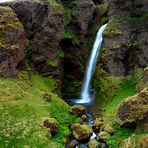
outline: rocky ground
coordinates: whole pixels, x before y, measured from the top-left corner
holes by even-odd
[[[12,2],[0,3],[0,147],[14,147],[18,148],[29,147],[56,147],[61,148],[67,145],[67,139],[71,138],[68,143],[68,147],[73,147],[82,141],[86,142],[89,148],[103,147],[107,144],[109,148],[147,148],[148,143],[147,138],[148,110],[148,52],[147,48],[148,40],[148,27],[147,23],[148,17],[148,2],[145,0],[138,1],[138,0],[40,0],[16,0]],[[104,34],[104,41],[102,46],[93,81],[93,86],[96,90],[96,99],[93,110],[95,118],[92,127],[88,126],[87,121],[86,109],[82,106],[76,106],[70,107],[63,99],[75,98],[79,96],[84,73],[88,57],[98,29],[104,23],[108,24]],[[89,140],[93,131],[98,136],[93,140]]]

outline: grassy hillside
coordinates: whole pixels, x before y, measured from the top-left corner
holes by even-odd
[[[4,148],[7,147],[23,148],[36,147],[40,148],[45,147],[53,147],[62,148],[64,144],[65,139],[70,133],[68,126],[76,120],[75,116],[71,116],[69,113],[69,106],[61,99],[60,99],[58,95],[52,92],[56,86],[56,82],[50,78],[44,78],[38,75],[34,75],[28,80],[8,79],[0,78],[0,147]],[[45,117],[52,117],[56,118],[59,124],[59,129],[57,134],[51,137],[46,128],[42,126]],[[46,93],[51,96],[51,101],[47,102],[43,99],[43,95]]]

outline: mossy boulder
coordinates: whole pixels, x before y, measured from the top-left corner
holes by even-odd
[[[73,107],[72,105],[70,112],[71,110],[71,113],[81,117],[84,113],[85,115],[85,107],[81,105],[74,105]]]
[[[103,130],[111,134],[115,132],[115,130],[110,124],[106,124],[105,126],[104,124],[104,129]]]
[[[5,77],[13,77],[17,76],[17,68],[20,63],[24,60],[25,54],[25,49],[27,45],[27,39],[26,39],[24,30],[23,26],[18,19],[16,15],[10,7],[4,6],[0,6],[0,54],[0,76]]]
[[[100,140],[104,140],[104,141],[108,139],[109,139],[110,135],[109,133],[105,131],[101,131],[98,135],[98,138],[96,139]]]
[[[147,124],[147,121],[146,123],[148,116],[147,118],[148,112],[148,88],[146,88],[141,91],[141,92],[136,95],[129,97],[122,102],[118,110],[117,117],[118,115],[119,122],[122,126],[133,127],[137,126],[135,125],[143,124]]]
[[[67,146],[70,148],[75,148],[78,143],[78,141],[74,139],[75,140],[70,141],[69,145]]]
[[[136,142],[134,136],[130,136],[129,138],[122,140],[119,146],[119,148],[136,148]],[[143,147],[142,146],[142,148],[143,148]]]
[[[141,136],[140,141],[139,139],[140,148],[147,148],[148,146],[148,135],[145,135]]]
[[[97,140],[93,139],[95,140],[90,140],[88,144],[88,148],[99,148],[99,144]]]
[[[89,140],[93,133],[92,128],[87,125],[81,125],[78,123],[75,124],[71,126],[72,132],[73,135],[76,140],[80,141],[84,141]]]
[[[48,118],[44,121],[43,125],[47,128],[49,128],[50,133],[53,134],[57,133],[58,129],[58,123],[56,119],[54,118]]]
[[[102,118],[97,118],[94,120],[93,127],[92,125],[93,130],[98,132],[99,131],[100,131],[102,125],[104,124]]]

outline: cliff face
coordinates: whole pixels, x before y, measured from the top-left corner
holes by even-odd
[[[13,71],[6,70],[6,73],[2,72],[1,76],[8,77],[14,75],[16,76],[16,72],[19,67],[27,68],[29,66],[34,71],[46,76],[50,76],[58,80],[64,98],[78,97],[85,70],[88,57],[93,43],[95,39],[96,33],[100,26],[108,21],[107,27],[104,33],[104,43],[102,49],[100,60],[98,64],[95,81],[99,82],[100,70],[98,75],[98,68],[114,76],[120,76],[132,74],[136,66],[144,68],[148,63],[148,53],[147,47],[148,41],[147,24],[146,22],[148,17],[147,13],[148,7],[148,3],[144,0],[140,2],[135,0],[135,1],[130,0],[126,1],[120,0],[111,0],[108,2],[105,0],[94,1],[90,0],[82,1],[84,0],[60,0],[56,1],[52,0],[50,1],[45,0],[35,1],[37,0],[30,1],[26,0],[24,1],[18,1],[6,3],[0,5],[8,6],[13,9],[15,17],[18,17],[20,24],[22,23],[26,37],[23,36],[24,43],[22,44],[20,40],[16,41],[22,46],[17,52],[21,53],[20,59],[15,56],[16,63],[12,66],[7,66],[3,69],[9,69],[9,67],[13,67]],[[22,37],[16,35],[17,33],[12,37],[21,39]],[[24,63],[26,63],[22,65],[25,54],[26,56]],[[26,49],[27,38],[28,40],[28,46]],[[3,59],[1,63],[8,60]],[[109,3],[109,9],[107,8]],[[13,28],[14,32],[15,28]]]
[[[16,15],[10,7],[4,7],[0,6],[0,76],[5,77],[14,77],[17,75],[17,71],[16,69],[19,64],[24,60],[25,54],[25,49],[27,45],[27,39],[25,38],[25,34],[24,29],[22,25],[18,19]]]
[[[147,66],[148,62],[148,52],[147,48],[148,42],[148,32],[147,28],[148,26],[146,22],[147,22],[148,16],[148,2],[144,0],[139,2],[140,1],[134,1],[130,0],[126,1],[118,0],[110,0],[109,3],[110,4],[108,12],[109,20],[108,25],[105,32],[104,33],[104,44],[103,48],[104,56],[103,64],[107,72],[113,75],[117,75],[118,76],[131,74],[136,66],[143,67],[143,68]]]

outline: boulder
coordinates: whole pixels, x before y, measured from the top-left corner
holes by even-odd
[[[10,7],[6,6],[0,6],[0,76],[3,77],[16,77],[17,75],[17,71],[20,63],[24,60],[25,54],[25,49],[27,46],[27,39],[26,39],[24,30],[23,26],[19,20],[18,19],[16,15]]]
[[[47,93],[45,93],[43,94],[43,98],[46,102],[50,102],[52,98],[51,94]]]
[[[88,144],[88,148],[99,148],[99,144],[97,140],[93,139],[95,140],[90,140]]]
[[[143,124],[147,124],[148,118],[148,88],[146,88],[141,91],[141,92],[136,95],[129,97],[122,102],[118,110],[118,114],[117,114],[119,121],[119,123],[123,126],[131,127],[135,127],[136,125]]]
[[[107,125],[104,125],[104,129],[103,130],[111,134],[115,132],[114,128],[109,124],[105,124]]]
[[[9,5],[13,10],[16,14],[20,21],[23,25],[25,29],[26,36],[29,40],[29,48],[28,46],[29,52],[29,60],[31,60],[32,65],[37,72],[46,76],[52,76],[58,78],[60,81],[62,78],[62,68],[61,63],[62,59],[61,55],[62,51],[61,48],[60,43],[63,38],[64,31],[63,16],[64,13],[62,5],[55,1],[56,5],[57,10],[54,6],[54,5],[51,4],[50,0],[22,0],[20,1],[14,1],[6,3],[0,5]]]
[[[148,146],[148,135],[143,135],[140,139],[140,148],[147,148]]]
[[[93,123],[93,126],[92,127],[94,131],[100,131],[102,124],[103,126],[103,122],[102,118],[96,118]]]
[[[71,141],[70,142],[68,146],[70,148],[75,148],[78,143],[78,141],[76,141],[75,139]]]
[[[57,133],[58,129],[58,123],[56,119],[54,118],[48,118],[44,121],[43,125],[47,128],[49,128],[50,133],[53,134]]]
[[[82,115],[81,118],[82,122],[86,122],[87,118],[87,116],[86,115]]]
[[[72,132],[72,133],[75,139],[79,141],[85,141],[89,140],[93,133],[92,128],[87,125],[81,125],[78,123],[77,123],[71,126]]]
[[[75,105],[71,107],[71,113],[81,117],[81,116],[85,114],[85,107],[81,105]]]
[[[98,135],[97,139],[99,140],[103,140],[104,141],[108,139],[109,139],[110,135],[109,133],[105,131],[101,131]]]
[[[132,136],[126,139],[122,140],[119,146],[119,148],[136,148],[136,142],[134,136]],[[142,148],[142,147],[141,146],[141,148]]]

